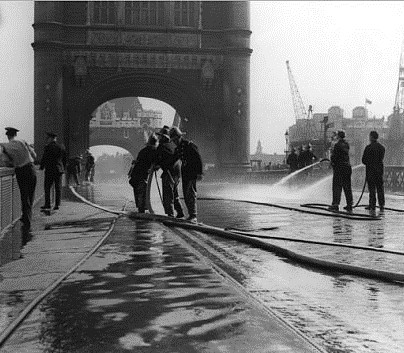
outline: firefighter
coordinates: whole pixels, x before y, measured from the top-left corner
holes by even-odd
[[[332,151],[331,158],[331,163],[333,171],[332,194],[333,192],[332,204],[329,208],[329,210],[338,211],[341,198],[342,189],[344,192],[346,200],[346,205],[344,208],[346,211],[351,212],[353,207],[353,199],[351,183],[352,168],[350,163],[349,152],[350,147],[348,143],[345,139],[345,131],[339,130],[336,135],[337,139]]]
[[[132,162],[132,166],[128,174],[129,178],[129,183],[132,187],[134,192],[135,203],[139,213],[145,213],[146,207],[146,201],[147,183],[149,171],[150,169],[156,162],[158,139],[156,135],[152,133],[149,138],[147,143],[145,147],[139,151],[137,158]]]
[[[384,210],[385,201],[383,180],[384,168],[383,161],[385,153],[385,147],[377,141],[379,136],[376,131],[370,131],[369,138],[370,144],[366,146],[362,158],[362,162],[366,167],[366,180],[368,185],[369,197],[369,204],[365,209],[371,210],[375,210],[376,206],[376,191],[380,210]]]
[[[298,170],[298,157],[296,153],[294,148],[292,148],[291,152],[287,158],[286,162],[289,166],[290,170],[290,173],[292,173],[297,170]]]
[[[196,223],[197,221],[197,193],[196,182],[202,180],[203,172],[203,162],[197,146],[191,141],[184,138],[183,135],[184,135],[178,127],[172,127],[170,131],[170,137],[177,147],[176,148],[176,154],[182,162],[181,172],[183,193],[188,213],[188,221]]]
[[[181,175],[181,159],[175,154],[176,146],[173,141],[171,141],[169,134],[169,126],[164,126],[157,134],[160,136],[160,143],[157,152],[157,166],[161,167],[163,172],[161,176],[162,180],[163,198],[163,205],[166,216],[174,217],[174,208],[176,212],[176,218],[183,218],[184,216],[183,210],[179,199],[178,186]]]

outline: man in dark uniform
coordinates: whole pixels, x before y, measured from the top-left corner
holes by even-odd
[[[362,158],[362,162],[366,167],[366,180],[368,185],[369,197],[369,206],[365,209],[375,210],[376,206],[376,190],[377,192],[377,197],[380,209],[382,210],[384,209],[385,201],[383,180],[384,168],[383,161],[385,153],[385,147],[377,141],[379,137],[377,131],[370,131],[369,138],[370,144],[366,146]]]
[[[58,210],[61,202],[61,192],[62,176],[64,172],[66,164],[66,152],[64,146],[56,142],[57,136],[55,133],[47,132],[48,142],[44,150],[40,165],[40,169],[45,171],[44,187],[45,193],[45,203],[40,209],[50,209],[51,205],[50,194],[52,185],[55,185],[55,203],[54,210]]]
[[[36,158],[36,154],[32,147],[22,140],[17,140],[16,137],[19,130],[11,127],[6,127],[6,135],[9,141],[8,143],[2,144],[3,152],[7,156],[12,167],[14,167],[17,181],[20,191],[22,214],[20,219],[22,223],[22,229],[23,233],[29,233],[31,230],[32,212],[32,208],[34,200],[35,189],[37,180],[36,172],[34,166],[34,161]]]
[[[70,183],[70,179],[73,177],[77,187],[78,186],[80,185],[79,177],[81,170],[81,161],[82,157],[80,156],[75,156],[74,158],[70,158],[67,163],[66,170],[66,181],[68,186]]]
[[[305,166],[308,166],[314,164],[312,163],[318,159],[314,154],[312,148],[310,144],[307,144],[305,147]]]
[[[172,127],[170,131],[170,136],[172,140],[176,145],[176,154],[182,162],[181,170],[183,193],[189,216],[187,219],[192,222],[197,222],[197,206],[196,204],[197,196],[196,181],[202,179],[203,171],[203,165],[201,156],[196,145],[192,141],[186,140],[183,136],[183,134],[178,127]]]
[[[331,158],[331,163],[333,170],[333,181],[332,185],[333,197],[332,204],[328,209],[338,212],[341,199],[342,188],[344,191],[347,205],[343,208],[349,212],[352,212],[353,200],[351,181],[352,169],[350,164],[349,153],[349,144],[345,140],[345,132],[341,130],[337,132],[337,141],[333,148]]]
[[[290,173],[292,173],[297,170],[298,170],[298,157],[296,153],[294,148],[292,148],[291,152],[287,158],[286,162],[289,166],[290,170]]]
[[[299,146],[298,149],[297,157],[298,163],[298,169],[302,169],[305,165],[305,153],[303,147],[304,146]]]
[[[87,150],[86,153],[87,153],[86,157],[85,170],[85,180],[87,181],[94,182],[95,164],[95,159],[93,155],[91,154],[90,150]]]
[[[160,141],[157,150],[157,165],[162,168],[163,172],[161,178],[162,178],[163,200],[163,206],[166,214],[170,217],[174,217],[174,208],[177,213],[176,218],[184,218],[183,210],[179,200],[178,189],[178,185],[181,175],[181,161],[177,155],[175,154],[176,146],[170,139],[168,127],[165,126],[157,133],[160,137]]]
[[[147,183],[149,171],[152,166],[156,163],[157,155],[158,137],[153,133],[149,138],[146,146],[138,152],[137,159],[132,162],[132,166],[129,172],[129,183],[133,188],[136,206],[139,213],[144,213],[146,209],[146,201]]]

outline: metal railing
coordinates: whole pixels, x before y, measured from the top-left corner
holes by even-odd
[[[242,182],[263,183],[272,183],[277,181],[288,175],[288,170],[277,170],[275,171],[253,171],[240,175],[234,177],[234,179]],[[389,165],[384,167],[384,186],[386,191],[391,192],[404,192],[404,166],[393,166]],[[352,173],[352,186],[358,188],[362,188],[365,178],[365,167],[360,173]],[[313,171],[310,178],[313,182],[317,179],[326,175],[324,171]],[[328,174],[331,175],[333,171],[329,170]]]
[[[21,208],[20,193],[15,174],[13,168],[0,167],[0,239],[4,232],[20,218],[21,214]],[[38,202],[43,196],[43,172],[37,172],[37,183],[35,193],[35,199],[34,204]]]

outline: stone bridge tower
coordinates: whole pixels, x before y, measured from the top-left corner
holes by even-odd
[[[93,111],[101,104],[111,99],[123,97],[148,97],[163,101],[171,105],[181,117],[181,127],[199,147],[205,162],[215,164],[226,170],[243,170],[249,168],[249,133],[250,47],[249,2],[245,1],[43,1],[35,3],[34,31],[35,77],[35,145],[40,152],[44,145],[45,131],[50,130],[57,132],[71,154],[80,153],[89,146],[89,122]]]

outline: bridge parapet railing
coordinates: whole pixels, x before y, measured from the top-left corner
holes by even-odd
[[[2,236],[7,227],[20,218],[21,214],[21,208],[20,193],[15,174],[14,168],[0,167],[0,237]],[[43,194],[43,173],[39,172],[37,175],[37,183],[35,193],[35,199],[34,204],[39,201]]]
[[[404,192],[404,166],[388,165],[384,167],[384,186],[386,191],[393,192]],[[237,178],[240,180],[246,182],[272,183],[275,181],[279,180],[288,175],[288,170],[275,170],[273,171],[254,171],[245,173]],[[364,166],[356,172],[352,174],[352,186],[358,189],[362,189],[365,179],[365,168]],[[314,179],[332,174],[332,170],[330,170],[326,173],[313,173],[310,178],[314,181]]]
[[[385,166],[384,173],[384,181],[385,189],[386,189],[393,192],[404,192],[404,166]]]

